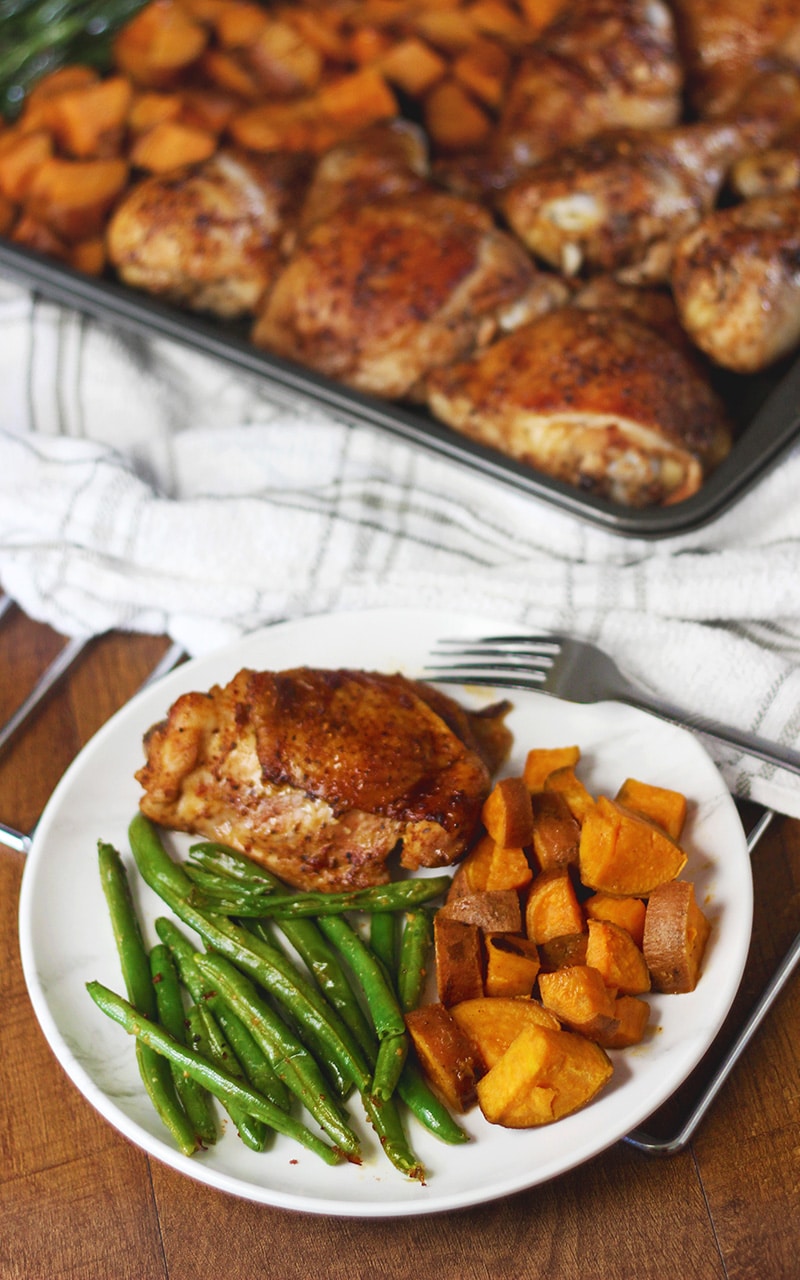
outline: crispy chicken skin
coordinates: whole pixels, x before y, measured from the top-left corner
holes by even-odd
[[[727,114],[742,92],[742,86],[768,63],[793,65],[800,69],[800,12],[796,0],[672,0],[684,62],[687,69],[687,95],[694,110],[705,117]]]
[[[306,160],[289,155],[257,156],[224,149],[196,169],[149,177],[134,186],[115,212],[109,225],[107,241],[110,261],[126,283],[197,310],[206,310],[226,319],[254,313],[283,260],[282,238],[296,212],[307,178]]]
[[[666,129],[608,131],[577,146],[557,152],[521,176],[500,198],[500,208],[511,227],[536,257],[571,277],[581,272],[613,271],[634,283],[666,281],[674,242],[713,208],[731,163],[769,135],[757,127],[722,123],[700,124]]]
[[[160,825],[220,840],[264,865],[295,887],[332,891],[384,883],[391,877],[385,860],[401,843],[401,865],[411,869],[446,866],[463,854],[475,832],[493,774],[510,747],[510,734],[502,723],[508,703],[472,714],[434,689],[401,676],[362,671],[298,668],[277,673],[242,670],[224,687],[182,695],[145,737],[146,764],[135,775],[144,789],[140,809]]]
[[[488,210],[444,192],[430,190],[341,210],[311,227],[278,277],[251,334],[255,344],[362,391],[389,398],[415,397],[415,386],[428,371],[462,357],[485,344],[510,317],[518,323],[552,304],[552,282],[541,281],[523,245],[495,226]]]
[[[719,365],[743,373],[754,373],[767,367],[791,351],[800,339],[800,189],[771,196],[760,196],[728,208],[716,210],[677,244],[673,266],[672,287],[682,324],[696,345]]]
[[[692,362],[654,330],[622,310],[588,311],[570,305],[501,339],[472,360],[432,374],[428,381],[428,403],[434,415],[459,431],[582,490],[631,506],[671,503],[686,498],[698,489],[705,475],[730,449],[730,430],[720,401]]]
[[[581,0],[568,6],[521,59],[504,103],[492,149],[495,154],[495,186],[506,185],[518,173],[554,152],[612,128],[652,128],[674,126],[680,117],[683,76],[671,10],[662,0]]]

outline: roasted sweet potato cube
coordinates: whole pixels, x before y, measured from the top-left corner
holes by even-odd
[[[483,996],[483,976],[484,972],[483,947],[481,932],[477,925],[447,918],[439,910],[434,919],[434,951],[439,999],[446,1007],[461,1000]]]
[[[52,228],[42,221],[34,217],[28,212],[23,212],[16,221],[12,229],[10,238],[12,242],[55,259],[68,262],[70,257],[70,250],[63,240],[56,235]]]
[[[178,0],[152,0],[139,10],[119,32],[114,40],[113,53],[115,66],[139,85],[153,88],[166,87],[173,83],[178,74],[193,64],[202,54],[208,42],[209,34],[203,24],[193,18]]]
[[[606,985],[625,995],[640,995],[650,990],[651,984],[650,975],[643,954],[627,930],[610,921],[589,919],[586,964],[600,971]]]
[[[220,44],[226,48],[241,48],[253,43],[270,20],[268,12],[263,6],[243,0],[227,0],[214,17],[214,27]]]
[[[511,64],[510,54],[496,41],[482,39],[476,41],[473,46],[457,56],[453,63],[453,75],[475,98],[495,111],[502,103]]]
[[[532,844],[535,861],[543,871],[578,864],[581,826],[570,810],[567,799],[559,792],[545,790],[532,794],[533,829]]]
[[[493,852],[488,871],[486,886],[487,890],[513,890],[518,891],[526,887],[533,879],[533,872],[524,848],[508,847],[496,845]]]
[[[69,247],[69,261],[71,266],[87,275],[100,276],[105,268],[107,257],[104,236],[99,235],[94,237],[79,241]]]
[[[450,1011],[471,1044],[481,1075],[494,1065],[525,1026],[538,1025],[560,1030],[560,1022],[552,1011],[546,1009],[536,1000],[525,998],[485,997],[462,1002],[453,1006]]]
[[[582,933],[585,926],[584,916],[569,871],[565,869],[556,868],[541,872],[533,879],[527,894],[525,910],[525,931],[528,938],[538,945],[563,935]]]
[[[583,909],[588,919],[608,920],[627,930],[638,947],[642,948],[646,906],[642,899],[634,897],[617,897],[611,894],[595,893],[583,901]]]
[[[515,890],[484,890],[470,893],[448,901],[437,913],[436,919],[445,918],[474,925],[485,931],[495,932],[522,933],[522,917],[519,896]]]
[[[322,112],[331,119],[350,128],[362,128],[369,124],[395,117],[399,111],[397,100],[384,77],[373,67],[366,67],[327,83],[319,89],[317,96]]]
[[[13,226],[17,216],[17,208],[15,204],[0,193],[0,235],[7,235]]]
[[[684,794],[677,791],[629,778],[621,786],[615,798],[618,803],[658,824],[675,841],[679,841],[684,825],[687,812],[687,800]]]
[[[551,972],[567,966],[586,963],[586,954],[588,943],[588,930],[582,932],[558,936],[538,945],[541,972]]]
[[[524,781],[531,792],[543,791],[546,778],[555,770],[564,767],[575,767],[580,759],[580,748],[576,745],[556,748],[533,748],[528,751],[523,773]]]
[[[379,68],[386,79],[403,92],[415,98],[425,95],[447,72],[447,62],[428,43],[413,36],[396,43],[379,58]]]
[[[455,1019],[441,1003],[420,1006],[406,1015],[406,1025],[422,1068],[433,1085],[453,1110],[463,1112],[473,1105],[476,1096],[477,1066],[471,1043]]]
[[[121,75],[115,75],[98,82],[64,91],[53,100],[51,111],[51,128],[60,149],[68,155],[78,159],[103,158],[117,154],[120,150],[133,93],[133,88],[129,79]]]
[[[614,1002],[615,1019],[617,1024],[614,1029],[605,1034],[599,1033],[596,1038],[596,1042],[606,1049],[621,1049],[630,1047],[641,1042],[650,1018],[650,1005],[638,996],[620,995]]]
[[[593,809],[585,818],[582,826],[579,853],[580,877],[585,886],[592,889],[622,896],[648,897],[654,888],[675,878],[686,864],[686,856],[681,847],[654,823],[604,796],[599,796]]]
[[[488,833],[501,847],[524,846],[531,844],[533,836],[533,813],[530,793],[521,777],[506,777],[496,782],[482,808],[481,817]]]
[[[0,194],[13,203],[21,203],[26,197],[34,177],[41,165],[53,156],[53,141],[49,132],[40,130],[24,133],[18,128],[11,128],[0,136]]]
[[[162,121],[137,137],[130,150],[130,158],[133,165],[149,172],[162,174],[200,163],[213,155],[217,146],[216,136],[210,131],[176,121]]]
[[[438,82],[426,95],[423,102],[423,111],[426,130],[436,146],[445,151],[461,151],[479,147],[487,141],[492,127],[492,121],[488,111],[475,101],[461,84],[453,79],[445,78]]]
[[[241,54],[246,65],[252,69],[263,92],[269,96],[287,97],[312,92],[320,84],[323,68],[323,57],[315,46],[307,42],[301,33],[289,22],[277,20],[266,23],[256,38]]]
[[[594,798],[576,774],[573,766],[565,766],[551,772],[546,778],[544,784],[545,792],[558,792],[565,800],[572,815],[578,823],[582,823],[585,816],[594,807]]]
[[[650,896],[646,912],[643,943],[644,957],[650,971],[653,987],[661,992],[674,993],[690,992],[696,987],[703,958],[711,929],[710,922],[697,903],[693,883],[686,881],[673,881],[655,889]]]
[[[129,108],[127,122],[129,129],[135,134],[145,132],[161,122],[180,119],[185,108],[182,94],[177,92],[160,92],[146,89],[134,95]]]
[[[534,943],[523,937],[502,933],[485,934],[486,964],[484,988],[487,997],[498,997],[530,996],[540,969],[539,953]]]
[[[39,166],[31,180],[27,198],[29,213],[47,223],[61,238],[69,241],[83,240],[101,233],[110,210],[127,184],[129,166],[123,158],[72,160],[52,157]]]
[[[608,1035],[616,1030],[615,993],[606,985],[600,972],[587,965],[575,965],[549,973],[539,973],[539,991],[542,1003],[556,1015],[563,1024],[591,1039]]]
[[[533,873],[524,850],[520,848],[498,846],[491,836],[487,835],[480,839],[457,868],[448,898],[462,896],[466,893],[477,892],[482,890],[521,889],[531,881]]]
[[[613,1073],[612,1063],[602,1048],[581,1036],[540,1026],[525,1027],[498,1061],[478,1083],[477,1092],[480,1108],[488,1121],[510,1128],[525,1128],[550,1123],[574,1112],[591,1101],[608,1081]]]

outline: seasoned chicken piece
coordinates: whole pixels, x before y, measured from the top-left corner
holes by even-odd
[[[672,0],[686,69],[688,97],[694,110],[704,117],[727,115],[741,94],[743,85],[768,62],[788,64],[800,68],[800,12],[796,0]]]
[[[476,831],[493,772],[509,752],[510,734],[503,724],[507,702],[474,714],[433,688],[401,676],[351,670],[320,670],[303,667],[277,673],[242,670],[224,687],[182,695],[145,737],[146,763],[136,775],[144,790],[140,810],[159,824],[224,842],[275,872],[292,886],[332,891],[386,883],[391,877],[385,860],[400,845],[402,866],[411,869],[446,866],[463,854]]]
[[[433,190],[344,209],[311,227],[276,280],[252,333],[255,344],[365,392],[391,398],[414,396],[416,384],[431,369],[450,362],[485,344],[503,323],[519,323],[552,304],[554,291],[563,299],[563,287],[538,274],[525,250],[513,237],[497,229],[485,208]]]
[[[701,358],[682,326],[671,290],[667,287],[630,285],[623,283],[614,275],[605,274],[592,277],[578,289],[571,299],[573,305],[588,311],[608,310],[623,311],[642,323],[647,325],[680,350],[691,360],[698,362]]]
[[[800,341],[800,190],[770,196],[756,197],[739,205],[715,211],[677,244],[672,271],[672,287],[682,324],[696,345],[718,364],[744,374],[762,370],[793,350]]]
[[[126,283],[196,310],[209,311],[226,318],[254,313],[283,260],[282,238],[294,218],[307,181],[307,165],[304,159],[289,155],[257,156],[224,148],[195,170],[148,177],[133,187],[115,211],[108,229],[107,242],[110,261]]]
[[[609,131],[576,146],[559,151],[523,174],[500,196],[499,206],[511,227],[536,257],[571,277],[581,272],[617,272],[621,279],[636,282],[660,282],[667,279],[674,242],[713,208],[731,163],[758,143],[759,127],[714,122],[667,129]]]
[[[743,157],[734,164],[729,175],[729,184],[732,191],[743,200],[758,196],[768,196],[800,188],[800,124],[793,129],[783,133],[773,146]]]
[[[566,9],[522,57],[506,96],[493,145],[496,187],[507,185],[519,172],[559,150],[614,127],[653,129],[675,125],[680,118],[683,75],[671,9],[661,0],[580,0]]]
[[[428,380],[428,403],[435,416],[465,435],[582,490],[632,507],[676,502],[690,496],[730,448],[730,430],[721,402],[692,362],[656,332],[621,310],[588,312],[570,305],[499,340],[472,360],[433,373]]]
[[[426,138],[420,128],[403,118],[377,124],[334,146],[316,162],[302,206],[299,225],[303,231],[346,207],[352,208],[366,202],[415,193],[429,187],[429,163]]]

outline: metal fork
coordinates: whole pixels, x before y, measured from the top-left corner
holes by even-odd
[[[665,720],[701,732],[738,749],[748,755],[800,775],[800,753],[675,706],[646,692],[630,683],[609,656],[593,644],[558,635],[498,635],[471,640],[441,639],[431,657],[448,660],[443,664],[430,663],[423,673],[441,683],[475,684],[533,690],[581,703],[615,700],[646,710]]]
[[[800,755],[679,709],[642,692],[629,683],[609,656],[591,644],[560,636],[503,636],[472,640],[442,639],[432,657],[448,659],[446,665],[430,664],[424,672],[440,683],[475,684],[540,691],[577,702],[616,700],[651,711],[668,721],[705,732],[767,762],[800,773]],[[662,1139],[641,1128],[628,1134],[624,1141],[649,1155],[674,1155],[686,1147],[764,1019],[800,963],[800,936],[799,932],[676,1133]],[[751,855],[775,815],[767,808],[747,836],[747,849]]]

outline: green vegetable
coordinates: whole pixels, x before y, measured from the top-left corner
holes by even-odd
[[[189,1008],[188,1013],[191,1047],[199,1054],[210,1062],[221,1068],[241,1083],[246,1083],[244,1074],[214,1019],[203,1004],[194,1004]],[[267,1143],[267,1127],[263,1120],[253,1116],[236,1101],[232,1099],[225,1107],[243,1143],[254,1151],[263,1151]]]
[[[338,893],[315,891],[276,892],[266,895],[243,888],[232,888],[227,899],[218,898],[216,891],[209,894],[198,886],[192,887],[191,902],[201,908],[229,915],[266,917],[277,919],[339,915],[352,911],[367,912],[403,911],[440,896],[450,886],[450,878],[445,875],[426,879],[399,881],[380,886]]]
[[[342,1158],[341,1152],[327,1144],[304,1125],[295,1120],[252,1089],[187,1046],[179,1044],[162,1028],[141,1015],[131,1004],[99,982],[87,982],[87,991],[101,1010],[158,1055],[162,1055],[194,1078],[227,1107],[237,1105],[279,1132],[301,1143],[331,1165],[339,1163]]]
[[[118,851],[110,844],[98,842],[98,855],[101,883],[108,907],[124,983],[130,1003],[146,1019],[155,1024],[158,1017],[156,995],[151,978],[150,963],[133,902],[126,871]],[[183,1153],[191,1156],[198,1148],[198,1138],[178,1099],[169,1064],[142,1041],[137,1039],[136,1056],[140,1075],[155,1110]]]
[[[3,34],[0,49],[0,115],[13,120],[20,111],[27,93],[34,83],[44,75],[68,64],[78,63],[91,66],[103,71],[110,68],[113,37],[142,6],[145,0],[0,0],[0,30]]]
[[[417,1007],[421,998],[427,973],[427,962],[433,942],[433,925],[430,913],[422,908],[406,913],[401,939],[397,973],[397,986],[400,1005],[405,1013]]]
[[[187,1016],[177,971],[167,947],[160,943],[150,950],[150,969],[156,996],[159,1022],[180,1043],[186,1043]],[[208,1093],[198,1085],[196,1081],[175,1066],[172,1071],[176,1091],[200,1143],[213,1146],[217,1139],[217,1128]]]
[[[458,1124],[448,1109],[434,1093],[428,1084],[422,1071],[414,1057],[410,1055],[405,1062],[397,1087],[397,1094],[415,1116],[429,1131],[442,1140],[450,1144],[462,1144],[470,1141],[469,1136]]]

